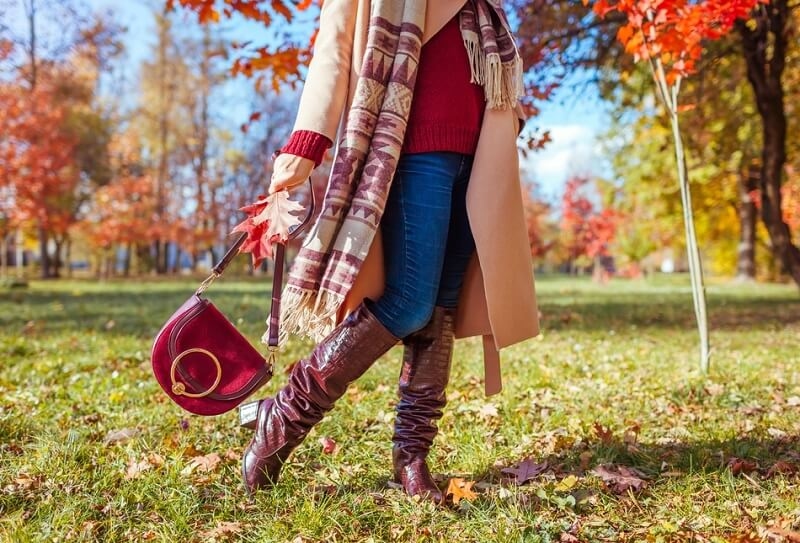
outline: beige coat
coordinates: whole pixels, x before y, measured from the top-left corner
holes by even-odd
[[[516,141],[520,120],[515,112],[486,109],[467,193],[467,207],[470,224],[476,244],[476,254],[468,269],[459,305],[456,327],[456,337],[483,336],[485,368],[485,388],[487,395],[499,392],[501,388],[499,349],[535,336],[539,333],[537,310],[530,253],[522,202]],[[335,142],[341,120],[352,102],[366,43],[371,0],[326,0],[322,8],[320,28],[299,108],[295,130],[310,130],[323,134]],[[377,298],[383,290],[384,282],[382,245],[379,234],[340,313],[341,318],[367,297]],[[423,42],[430,38],[458,13],[466,0],[428,0]]]

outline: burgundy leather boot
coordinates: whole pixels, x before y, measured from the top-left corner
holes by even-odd
[[[443,501],[442,493],[431,476],[426,460],[429,450],[438,430],[436,420],[440,419],[446,402],[445,391],[449,378],[454,340],[454,310],[436,306],[430,322],[426,327],[404,339],[404,359],[399,382],[399,402],[397,406],[393,442],[393,463],[395,480],[402,485],[406,493],[412,496],[418,495],[438,503]]]
[[[274,399],[262,401],[259,406],[254,436],[244,453],[242,464],[242,475],[248,493],[270,486],[277,482],[282,465],[313,427],[345,392],[348,385],[359,377],[382,355],[399,341],[375,317],[363,303],[315,347],[309,357],[298,362],[293,369],[287,385],[279,391]]]

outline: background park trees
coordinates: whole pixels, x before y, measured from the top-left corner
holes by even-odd
[[[297,88],[310,54],[318,1],[253,3],[206,0],[171,0],[155,7],[145,52],[133,67],[122,46],[129,38],[118,15],[93,13],[90,5],[76,0],[2,0],[13,24],[0,25],[0,55],[4,75],[0,81],[0,234],[4,267],[18,263],[21,252],[43,277],[63,273],[69,260],[88,262],[94,274],[169,273],[206,266],[223,247],[240,207],[264,191],[272,152],[281,146],[291,127]],[[679,270],[684,268],[679,193],[673,180],[674,162],[669,145],[669,128],[645,68],[636,65],[616,37],[625,20],[618,11],[599,18],[588,5],[564,0],[514,0],[508,3],[514,13],[527,70],[530,113],[558,93],[562,100],[577,100],[589,89],[597,89],[613,118],[597,141],[607,165],[588,176],[578,169],[564,187],[542,191],[542,180],[528,173],[525,196],[533,261],[540,268],[580,273],[606,266],[631,275],[657,270],[664,254],[671,253]],[[758,5],[717,42],[699,41],[704,53],[695,77],[683,82],[681,118],[700,250],[708,273],[751,279],[784,277],[796,279],[800,177],[797,95],[800,84],[800,49],[797,44],[798,9],[790,2],[778,0]],[[548,128],[535,118],[529,122],[523,164],[535,164],[538,145],[548,145]],[[260,28],[253,40],[239,39],[230,27]]]

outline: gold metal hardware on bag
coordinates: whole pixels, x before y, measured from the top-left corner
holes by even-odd
[[[268,346],[269,354],[267,360],[270,371],[271,372],[273,371],[279,349],[277,346]]]
[[[212,272],[212,274],[207,277],[200,285],[196,290],[196,294],[199,295],[205,292],[218,277],[220,277],[220,274],[216,272]]]
[[[222,370],[221,365],[217,357],[208,350],[200,348],[192,348],[184,351],[175,358],[172,363],[170,376],[172,384],[172,391],[175,395],[179,395],[191,398],[202,398],[207,396],[213,392],[218,386],[222,377]],[[186,391],[185,384],[176,380],[176,372],[178,365],[183,358],[191,353],[199,353],[207,355],[211,359],[215,365],[217,370],[217,375],[215,381],[211,387],[205,391],[200,393],[191,393]]]

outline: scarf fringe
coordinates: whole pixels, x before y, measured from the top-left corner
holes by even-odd
[[[482,85],[485,91],[488,107],[492,109],[502,109],[515,107],[519,99],[524,96],[524,87],[522,75],[522,59],[517,55],[512,62],[503,63],[498,53],[486,54],[477,35],[470,34],[463,39],[468,55],[471,71],[471,83]]]
[[[465,47],[467,51],[471,70],[471,83],[475,84],[484,85],[486,74],[486,57],[477,35],[470,33],[468,36],[463,38]]]
[[[319,342],[332,331],[335,326],[338,309],[344,300],[344,296],[328,291],[314,291],[288,286],[284,290],[281,297],[281,322],[279,338],[279,346],[283,346],[291,335],[305,336],[315,341]],[[260,340],[264,345],[268,344],[269,334],[269,321],[267,321],[267,329]]]

